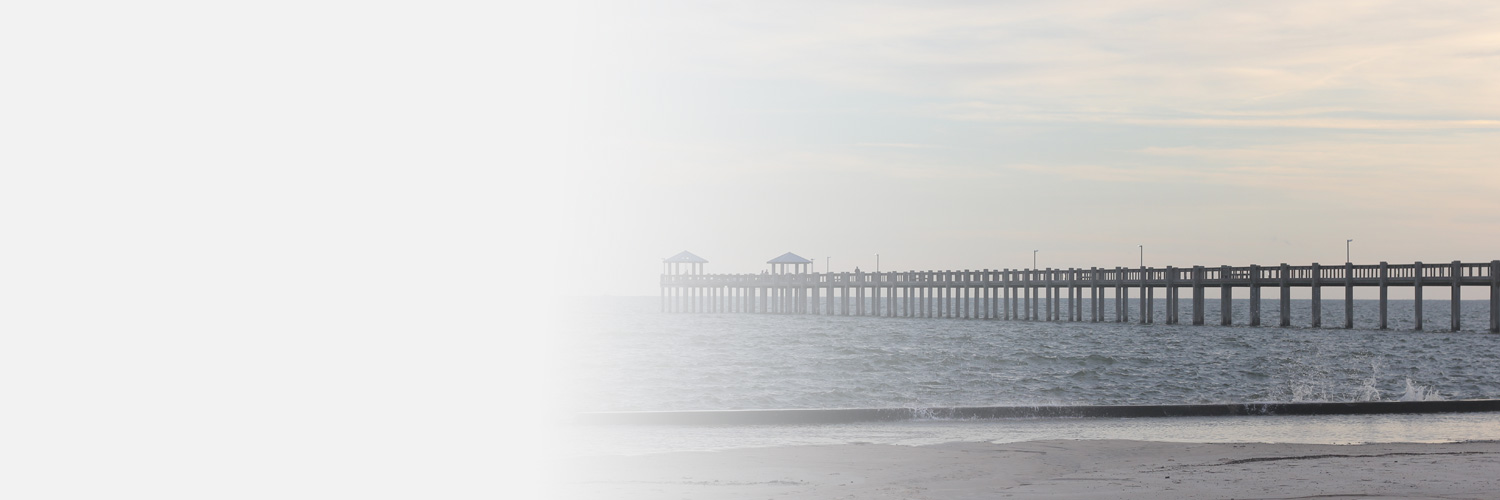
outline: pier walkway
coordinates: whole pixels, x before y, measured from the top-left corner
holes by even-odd
[[[661,307],[664,312],[707,313],[824,314],[926,318],[962,318],[1043,321],[1130,321],[1132,307],[1140,323],[1154,322],[1154,293],[1161,288],[1166,300],[1165,322],[1174,324],[1181,322],[1180,295],[1183,289],[1190,291],[1190,324],[1204,325],[1205,289],[1220,289],[1220,325],[1231,325],[1233,288],[1248,288],[1250,326],[1260,326],[1262,289],[1279,291],[1279,326],[1291,326],[1290,288],[1310,286],[1312,294],[1311,327],[1322,327],[1322,292],[1328,287],[1344,289],[1343,328],[1353,328],[1353,291],[1355,287],[1379,287],[1379,328],[1387,329],[1389,287],[1413,287],[1415,292],[1414,329],[1422,330],[1423,287],[1448,287],[1451,294],[1451,330],[1460,331],[1461,286],[1489,286],[1489,332],[1500,332],[1500,260],[1483,263],[1413,264],[1343,265],[1212,267],[1024,269],[818,273],[802,272],[755,274],[662,274],[661,279]],[[1130,298],[1132,289],[1138,294],[1133,308]],[[1113,315],[1105,315],[1106,305],[1114,308]]]

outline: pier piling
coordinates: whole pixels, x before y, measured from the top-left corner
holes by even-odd
[[[1312,281],[1311,288],[1312,297],[1311,302],[1312,328],[1319,328],[1322,326],[1321,303],[1321,276],[1322,272],[1321,267],[1318,263],[1313,263],[1311,267],[1311,277]]]
[[[1383,261],[1379,265],[1379,329],[1383,330],[1388,329],[1388,307],[1389,267],[1387,262]]]
[[[1193,314],[1192,324],[1196,326],[1200,326],[1204,324],[1205,310],[1204,312],[1205,298],[1205,288],[1203,284],[1205,270],[1203,266],[1193,266],[1192,282],[1193,294],[1192,300]]]
[[[1249,273],[1250,288],[1249,295],[1249,322],[1250,326],[1261,326],[1261,287],[1260,282],[1261,268],[1257,265],[1251,265]]]
[[[1451,331],[1460,331],[1461,323],[1461,279],[1464,273],[1461,261],[1454,260],[1451,264],[1450,272],[1451,292]]]
[[[1280,280],[1279,323],[1279,327],[1287,327],[1291,326],[1290,319],[1290,269],[1288,263],[1281,263],[1279,275]]]
[[[1230,283],[1231,271],[1229,266],[1225,265],[1220,268],[1220,280],[1221,326],[1230,326],[1232,323],[1232,289]]]
[[[1346,262],[1344,269],[1345,283],[1345,307],[1344,312],[1345,316],[1344,329],[1353,329],[1353,310],[1354,270],[1352,263]]]
[[[1166,302],[1165,319],[1165,323],[1175,325],[1179,322],[1176,280],[1178,271],[1175,267],[1169,266],[1166,269],[1164,282],[1166,286],[1164,293]]]
[[[1489,331],[1492,333],[1500,333],[1500,260],[1495,260],[1490,263],[1489,271],[1490,281],[1490,291],[1489,310],[1490,322]]]
[[[1148,292],[1148,284],[1149,282],[1145,266],[1141,266],[1139,271],[1140,275],[1139,280],[1140,285],[1139,296],[1139,308],[1138,315],[1140,324],[1147,324],[1149,317],[1147,310]]]
[[[1414,265],[1414,330],[1423,330],[1423,291],[1425,272],[1422,262],[1418,261]]]

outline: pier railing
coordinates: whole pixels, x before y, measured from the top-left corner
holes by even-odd
[[[1372,286],[1384,279],[1389,286],[1415,286],[1419,275],[1423,286],[1463,285],[1489,286],[1496,273],[1492,263],[1456,263],[1440,265],[1391,265],[1248,267],[1147,268],[1143,269],[1115,268],[1016,270],[854,272],[787,274],[729,274],[661,275],[661,286],[731,286],[751,284],[781,285],[802,284],[818,286],[854,284],[886,287],[920,283],[925,284],[940,283],[952,286],[988,286],[1034,287],[1055,286],[1059,283],[1106,286],[1137,286],[1144,281],[1158,287],[1166,286],[1191,287],[1195,271],[1201,273],[1199,280],[1206,285],[1245,287],[1258,282],[1263,285],[1281,281],[1284,272],[1291,287],[1312,287],[1315,275],[1319,286]]]
[[[1416,300],[1414,328],[1422,329],[1422,292],[1425,287],[1450,287],[1453,330],[1460,330],[1460,288],[1467,286],[1490,287],[1490,332],[1500,332],[1500,260],[1485,263],[1405,264],[1274,266],[1245,266],[1138,268],[999,269],[775,274],[669,274],[661,276],[663,312],[721,312],[865,315],[896,317],[942,317],[1055,321],[1103,321],[1105,298],[1114,299],[1114,321],[1130,321],[1129,290],[1139,290],[1138,317],[1142,323],[1154,322],[1153,295],[1160,288],[1168,300],[1166,322],[1177,323],[1180,289],[1191,290],[1192,324],[1203,324],[1204,288],[1218,287],[1221,302],[1221,324],[1230,325],[1233,288],[1249,288],[1251,325],[1260,325],[1260,300],[1263,287],[1280,291],[1280,326],[1289,326],[1289,288],[1306,287],[1312,288],[1312,326],[1321,328],[1321,291],[1328,287],[1342,287],[1345,291],[1345,328],[1353,328],[1352,304],[1354,287],[1380,288],[1380,329],[1388,327],[1387,292],[1389,287],[1413,287]],[[1067,292],[1067,318],[1062,320],[1061,294]],[[1087,320],[1082,309],[1085,302],[1091,307]]]

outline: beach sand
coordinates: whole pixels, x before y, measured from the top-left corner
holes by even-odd
[[[1425,444],[1316,445],[1304,444],[1210,444],[1109,440],[1052,440],[1015,443],[953,443],[924,446],[857,444],[740,449],[712,452],[680,452],[649,455],[569,458],[558,462],[551,491],[556,499],[772,499],[801,498],[983,499],[998,498],[1162,499],[1171,498],[1401,498],[1500,499],[1500,442]]]

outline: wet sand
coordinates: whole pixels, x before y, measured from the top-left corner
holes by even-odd
[[[1144,499],[1185,498],[1424,498],[1467,499],[1500,498],[1500,442],[1353,445],[1182,443],[1111,440],[1050,440],[1018,443],[953,443],[925,446],[858,444],[740,449],[714,452],[682,452],[635,456],[577,457],[557,461],[550,491],[555,498],[652,499],[839,498],[964,499],[1017,498]]]

